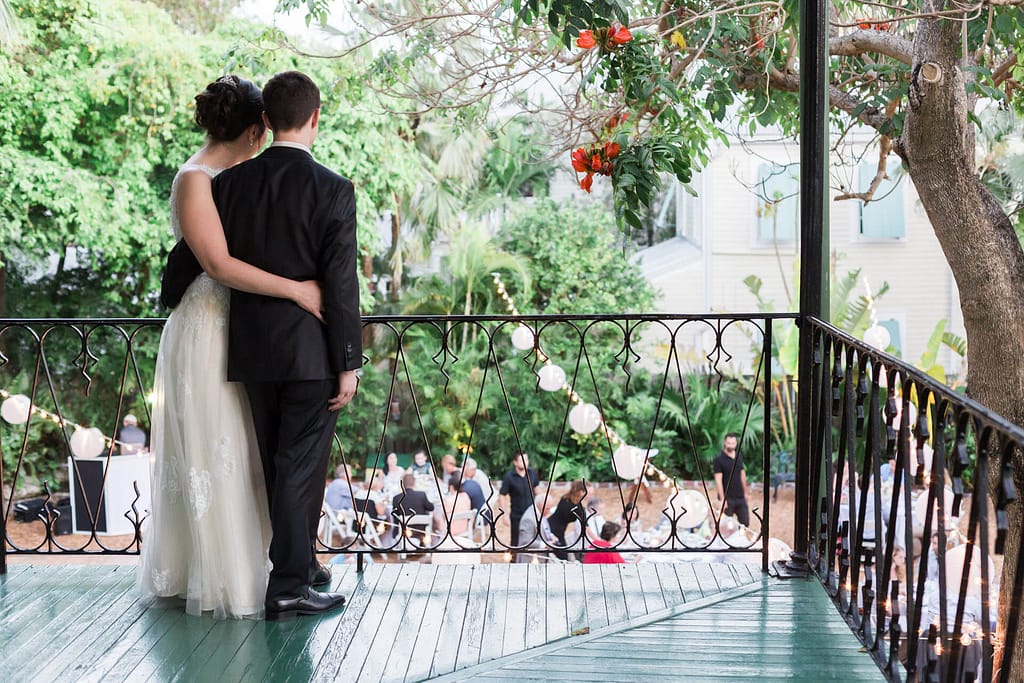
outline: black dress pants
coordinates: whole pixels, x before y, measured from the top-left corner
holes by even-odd
[[[335,393],[336,380],[314,380],[308,381],[246,383],[265,476],[271,521],[272,537],[269,554],[272,565],[266,599],[298,596],[309,586],[312,575],[319,567],[313,549],[322,506],[331,443],[338,414],[327,410],[327,401]]]

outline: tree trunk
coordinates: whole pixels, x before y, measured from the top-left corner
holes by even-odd
[[[976,176],[974,165],[974,130],[967,116],[972,104],[966,93],[961,65],[960,22],[920,18],[916,35],[904,131],[896,149],[904,160],[957,283],[968,344],[968,394],[1016,424],[1024,425],[1024,253],[1004,210]],[[1019,502],[1010,506],[1010,525],[1002,573],[999,618],[999,637],[1005,632],[1005,619],[1021,538],[1022,515]],[[1024,679],[1024,629],[1017,629],[1013,661],[1008,663],[1011,681]],[[1014,461],[1014,478],[1018,491],[1024,492],[1024,469],[1019,457]],[[944,2],[925,2],[921,12],[940,10]],[[996,460],[991,461],[993,476],[998,473]],[[990,477],[990,491],[996,480]]]

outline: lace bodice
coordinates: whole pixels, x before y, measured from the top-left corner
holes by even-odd
[[[176,239],[181,239],[182,235],[177,209],[177,193],[179,181],[183,173],[195,169],[201,170],[207,174],[211,179],[220,173],[223,169],[214,168],[209,166],[193,163],[186,163],[179,169],[172,182],[171,192],[169,198],[170,208],[171,228]]]

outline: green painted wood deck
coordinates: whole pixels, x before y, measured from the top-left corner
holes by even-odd
[[[345,610],[319,618],[302,618],[291,622],[223,621],[186,615],[180,606],[150,606],[135,599],[133,566],[12,566],[0,580],[0,681],[384,681],[521,679],[528,680],[792,680],[884,680],[832,607],[819,584],[812,581],[783,582],[762,577],[757,567],[743,564],[680,562],[621,565],[477,565],[373,564],[360,576],[351,565],[337,565],[332,588],[350,596]]]

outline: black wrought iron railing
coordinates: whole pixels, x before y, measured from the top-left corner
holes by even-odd
[[[771,384],[772,323],[793,325],[793,315],[449,316],[377,316],[364,318],[364,363],[358,397],[341,415],[331,465],[338,479],[324,506],[319,551],[365,555],[371,553],[511,553],[526,561],[552,561],[596,551],[659,553],[759,553],[766,568],[770,549],[768,486],[750,505],[750,521],[742,526],[716,492],[711,464],[725,432],[737,432],[748,477],[769,480],[774,454],[792,437],[792,423],[772,417],[793,402]],[[1,563],[5,554],[136,554],[144,541],[151,496],[147,468],[164,454],[141,450],[118,434],[128,412],[145,428],[151,425],[150,399],[161,320],[0,320],[0,398],[4,399]],[[435,509],[424,516],[401,516],[403,485],[384,473],[389,452],[408,457],[418,450],[424,452],[422,471],[412,485],[425,492]],[[526,452],[538,472],[537,498],[525,503],[502,495],[501,479],[517,452]],[[494,476],[478,476],[483,502],[468,508],[445,489],[446,467],[470,479],[469,457]],[[575,479],[579,481],[565,530],[544,520]],[[622,527],[603,541],[601,520]],[[514,538],[511,530],[522,522],[523,533]]]
[[[1009,680],[995,669],[1000,651],[1003,661],[1013,661],[1013,637],[1000,641],[996,633],[1016,634],[1024,576],[1017,572],[1010,585],[1000,586],[1001,555],[1008,530],[1006,506],[1017,498],[1011,474],[1011,458],[1024,447],[1024,430],[891,355],[885,354],[819,320],[808,318],[814,334],[813,401],[811,484],[810,558],[812,567],[864,645],[892,680]],[[1003,629],[996,630],[1000,589],[1003,593]],[[993,468],[996,474],[993,494],[988,485]]]

